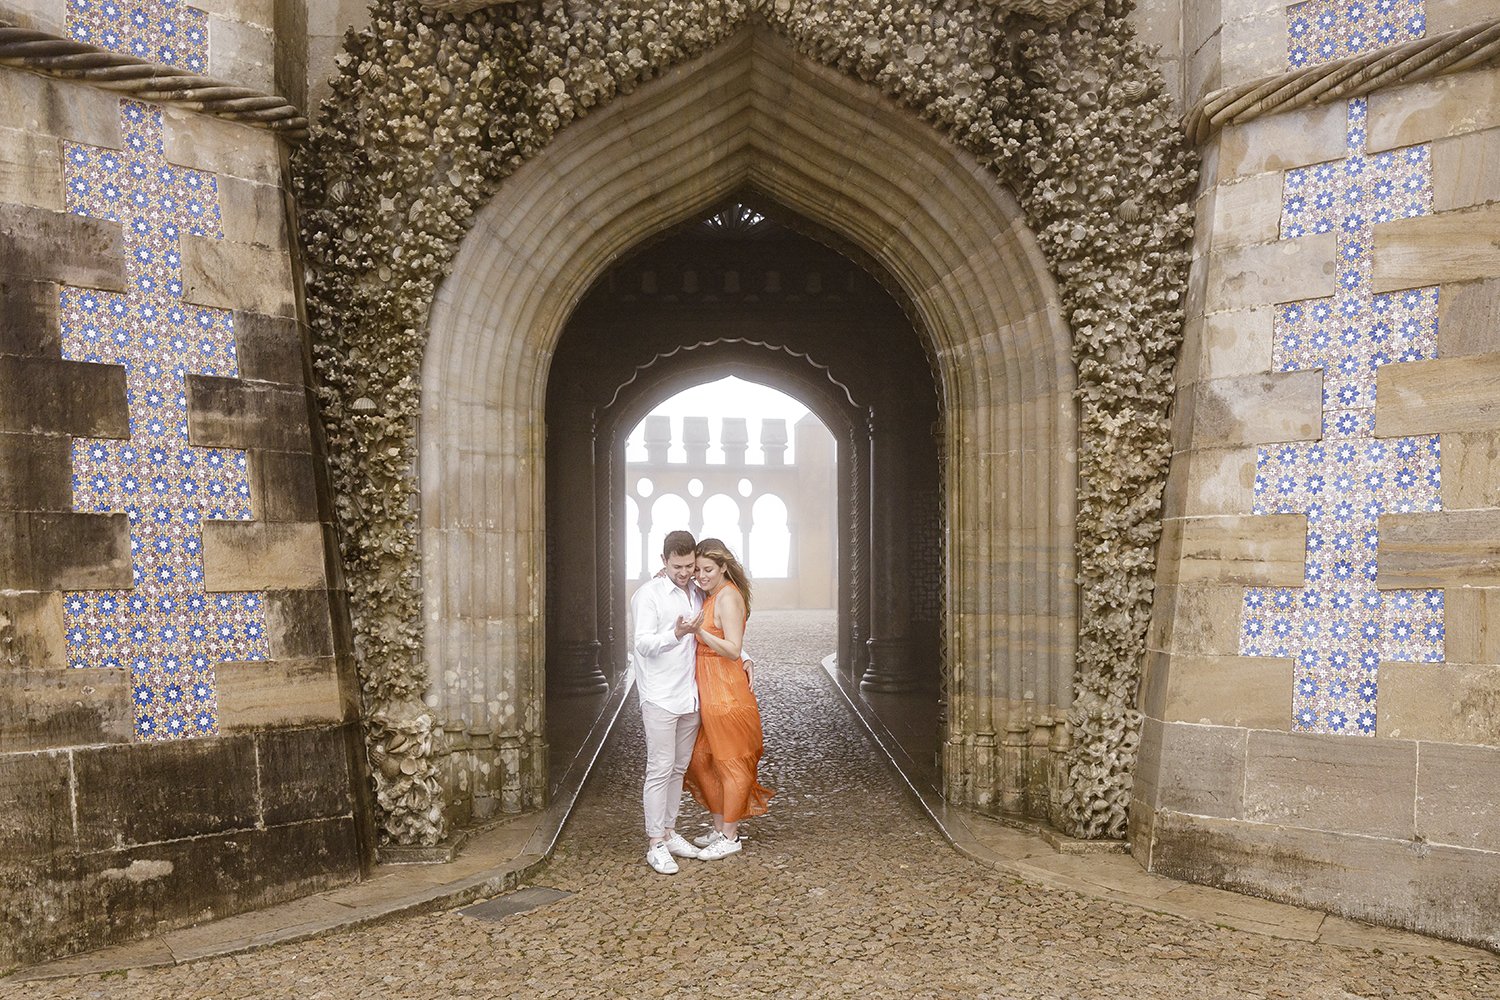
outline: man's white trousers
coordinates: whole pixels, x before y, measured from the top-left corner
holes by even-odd
[[[646,833],[649,838],[656,839],[664,837],[667,831],[675,829],[683,788],[683,777],[688,766],[699,727],[700,717],[697,711],[682,715],[673,714],[650,702],[642,702],[641,706],[646,746],[646,760],[643,800]]]

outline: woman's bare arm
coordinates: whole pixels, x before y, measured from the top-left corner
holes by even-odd
[[[699,642],[705,642],[719,655],[729,659],[740,659],[745,627],[745,608],[743,599],[737,591],[725,588],[715,603],[715,616],[725,634],[723,640],[711,634],[706,627],[699,629],[698,636]]]

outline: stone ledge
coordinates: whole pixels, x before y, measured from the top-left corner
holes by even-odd
[[[1370,920],[1406,930],[1437,934],[1491,950],[1500,949],[1500,929],[1492,904],[1487,913],[1480,902],[1500,898],[1500,855],[1391,839],[1337,834],[1262,823],[1217,819],[1159,810],[1153,819],[1154,839],[1150,854],[1152,870],[1177,878],[1251,894],[1295,906],[1321,906],[1350,918]],[[1457,946],[1431,940],[1426,947],[1453,953]]]
[[[155,937],[25,968],[0,982],[36,981],[168,965],[231,955],[373,925],[397,918],[445,910],[514,889],[540,869],[553,852],[560,832],[633,685],[628,682],[617,686],[595,726],[563,772],[547,809],[517,817],[469,839],[454,862],[440,869],[427,865],[382,865],[365,881],[324,890],[309,896],[190,927],[158,933]]]
[[[860,695],[844,688],[830,656],[823,668],[879,748],[901,774],[921,808],[934,820],[942,834],[958,852],[995,870],[1033,883],[1217,926],[1225,926],[1275,938],[1330,943],[1357,949],[1401,951],[1423,959],[1436,955],[1494,960],[1487,952],[1394,929],[1363,924],[1303,907],[1203,885],[1190,884],[1142,870],[1123,842],[1106,842],[1084,856],[1058,851],[1033,830],[1023,830],[948,804],[922,781],[897,742],[870,711],[860,709]]]

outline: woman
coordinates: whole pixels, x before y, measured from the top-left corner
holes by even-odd
[[[690,793],[713,815],[714,831],[696,840],[703,860],[718,860],[741,850],[737,824],[745,817],[765,814],[772,791],[758,784],[755,773],[764,748],[761,719],[742,657],[742,644],[750,603],[750,586],[743,568],[721,540],[710,538],[699,541],[696,548],[697,585],[705,592],[701,627],[697,633],[696,668],[701,723],[684,782]]]

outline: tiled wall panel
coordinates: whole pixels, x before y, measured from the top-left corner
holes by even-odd
[[[368,852],[359,799],[352,675],[340,596],[328,589],[327,499],[308,404],[304,332],[297,315],[279,140],[262,130],[6,67],[0,70],[0,795],[19,811],[3,825],[21,839],[0,846],[0,968],[139,936],[163,926],[263,905],[355,877]],[[246,67],[269,61],[270,0],[207,0],[202,6],[161,0],[59,0],[55,5],[0,3],[0,17],[269,91]],[[223,67],[215,63],[215,39],[235,54]],[[137,860],[142,878],[113,877]]]
[[[1500,941],[1500,902],[1483,892],[1448,893],[1499,867],[1491,804],[1477,796],[1500,762],[1500,484],[1500,332],[1493,321],[1500,304],[1500,211],[1492,168],[1500,151],[1500,70],[1476,70],[1226,127],[1206,147],[1194,273],[1174,430],[1175,445],[1142,705],[1148,717],[1132,824],[1136,856],[1156,871],[1496,946]],[[1279,51],[1289,71],[1392,45],[1496,15],[1453,0],[1313,0],[1273,12],[1254,44]],[[1224,5],[1219,41],[1266,15],[1258,2]],[[1293,566],[1286,549],[1300,547],[1300,580],[1270,580]],[[1305,520],[1293,543],[1285,532],[1291,515]],[[1207,568],[1219,552],[1230,565]]]

